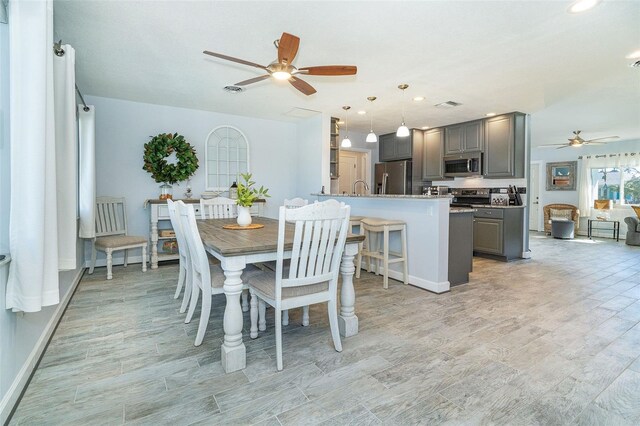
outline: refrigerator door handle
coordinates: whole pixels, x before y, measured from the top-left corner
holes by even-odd
[[[382,186],[381,194],[386,194],[387,183],[387,179],[389,174],[387,173],[383,173]]]

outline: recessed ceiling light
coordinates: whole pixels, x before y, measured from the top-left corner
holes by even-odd
[[[361,110],[356,113],[359,115],[365,115],[366,113],[366,111],[362,110]]]
[[[429,126],[425,126],[421,127],[422,130],[426,130],[430,128]]]
[[[637,50],[625,56],[626,59],[636,59],[640,58],[640,50]]]
[[[424,100],[425,98],[422,96],[417,96],[413,98],[413,101],[419,102]]]
[[[496,113],[492,112],[485,114],[486,117],[492,117],[496,115]]]
[[[570,13],[579,13],[584,12],[591,9],[600,3],[601,0],[576,0],[571,4],[567,10]]]

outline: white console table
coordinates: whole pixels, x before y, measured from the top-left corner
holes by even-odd
[[[172,229],[166,200],[154,199],[145,200],[144,207],[150,206],[150,263],[151,269],[157,269],[159,261],[175,260],[179,258],[178,253],[166,253],[158,250],[158,245],[167,240],[175,240],[175,237],[159,237],[159,230],[168,229]],[[261,216],[265,200],[256,200],[251,209],[251,214],[255,216]],[[196,217],[200,219],[200,199],[181,199],[185,204],[193,204]]]

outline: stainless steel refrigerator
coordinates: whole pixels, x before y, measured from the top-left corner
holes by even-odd
[[[399,194],[408,195],[412,193],[412,161],[395,161],[391,162],[379,163],[375,164],[375,194]]]

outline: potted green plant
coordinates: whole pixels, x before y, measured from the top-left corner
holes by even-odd
[[[254,186],[256,181],[252,181],[252,174],[248,173],[240,174],[243,181],[239,181],[237,184],[237,198],[236,202],[238,206],[238,212],[237,223],[241,226],[247,226],[251,224],[252,219],[249,211],[255,201],[262,197],[267,198],[271,196],[268,193],[268,189],[261,186],[258,190]]]

